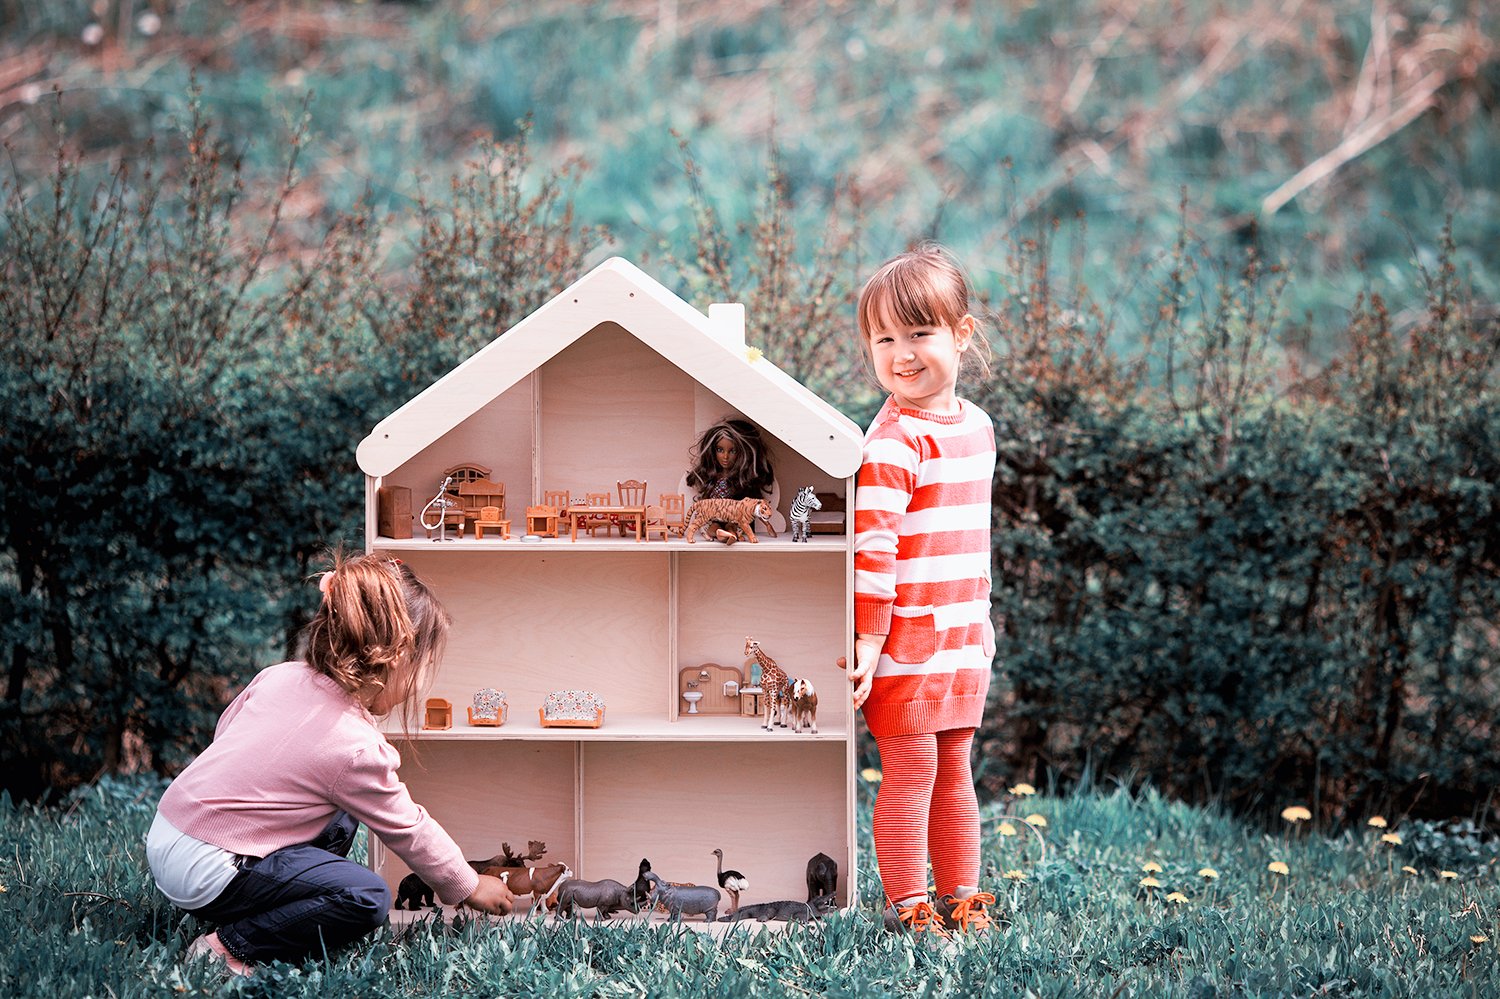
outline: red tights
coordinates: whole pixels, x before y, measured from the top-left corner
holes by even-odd
[[[888,901],[893,903],[927,895],[926,863],[930,855],[938,897],[952,894],[958,886],[978,887],[980,863],[980,835],[978,810],[970,763],[970,750],[975,730],[971,728],[923,734],[876,738],[883,773],[874,808],[873,830],[879,870]]]

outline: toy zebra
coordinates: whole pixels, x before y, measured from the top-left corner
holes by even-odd
[[[816,495],[813,486],[809,485],[801,488],[794,499],[791,506],[789,519],[792,527],[792,541],[808,542],[810,530],[810,511],[821,509],[821,504]]]

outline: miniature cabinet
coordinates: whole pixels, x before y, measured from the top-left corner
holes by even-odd
[[[456,462],[478,463],[529,523],[550,492],[581,496],[636,479],[651,499],[679,483],[698,432],[729,414],[754,421],[769,445],[785,509],[800,486],[848,498],[860,460],[860,428],[744,344],[742,306],[711,306],[706,317],[625,260],[612,257],[381,422],[358,448],[366,483],[366,548],[400,557],[433,585],[454,619],[447,647],[428,694],[464,705],[482,688],[503,688],[512,711],[507,724],[404,732],[394,715],[385,725],[406,761],[401,774],[415,796],[475,859],[535,838],[583,879],[632,881],[643,856],[665,880],[715,885],[715,848],[751,879],[741,903],[806,896],[805,863],[820,851],[839,861],[838,903],[848,906],[856,894],[855,725],[839,656],[852,657],[853,538],[846,530],[793,544],[788,533],[733,545],[606,531],[503,540],[467,537],[442,543],[383,533],[378,498],[394,486],[429,496]],[[751,677],[742,653],[749,635],[790,675],[811,679],[820,694],[818,733],[767,732],[741,709]],[[589,690],[608,708],[599,728],[543,727],[537,713],[549,692]],[[373,838],[369,863],[393,888],[409,870]],[[690,713],[684,671],[713,686],[709,709]]]

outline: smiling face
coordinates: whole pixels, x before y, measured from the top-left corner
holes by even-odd
[[[907,323],[884,312],[870,328],[868,344],[877,379],[900,407],[942,413],[952,413],[958,410],[956,384],[962,356],[969,348],[975,325],[973,317],[965,312],[953,326],[940,323]]]

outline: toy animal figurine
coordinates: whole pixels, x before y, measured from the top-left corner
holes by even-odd
[[[739,892],[745,890],[749,887],[747,878],[741,872],[734,870],[724,871],[723,866],[723,851],[720,847],[712,851],[718,859],[716,876],[719,886],[729,894],[731,902],[730,907],[730,913],[737,911],[739,904]]]
[[[547,848],[544,841],[528,841],[527,853],[516,856],[508,842],[502,842],[502,854],[486,862],[486,866],[516,867],[527,866],[527,861],[538,861],[545,855]]]
[[[436,902],[433,889],[415,873],[410,873],[402,879],[398,886],[398,890],[394,908],[416,911],[422,908],[440,909]],[[476,871],[482,873],[491,868],[495,858],[485,861],[467,861],[468,865]],[[504,875],[500,880],[508,882],[508,875]]]
[[[636,913],[640,908],[633,896],[632,888],[612,879],[591,882],[578,879],[571,879],[562,883],[557,892],[557,916],[564,918],[570,917],[575,908],[592,908],[600,918],[608,918],[616,911],[623,908]]]
[[[814,510],[822,510],[822,505],[817,497],[813,486],[809,485],[800,489],[793,500],[790,510],[791,542],[808,542],[810,533],[810,513]]]
[[[790,694],[792,726],[793,733],[800,733],[804,726],[808,728],[811,734],[817,734],[816,713],[818,700],[816,692],[811,682],[805,678],[796,678],[790,682]]]
[[[762,499],[747,498],[742,500],[719,499],[705,499],[695,502],[689,509],[684,534],[688,543],[694,543],[700,529],[705,533],[717,523],[729,524],[733,530],[718,529],[715,536],[726,544],[731,544],[742,538],[752,543],[758,543],[753,527],[754,519],[761,519],[769,531],[772,511],[769,503]]]
[[[787,687],[787,675],[771,657],[765,653],[755,639],[747,636],[744,655],[748,659],[752,659],[761,667],[762,673],[761,681],[765,719],[762,727],[768,732],[773,731],[773,724],[786,725],[786,715],[789,699]]]
[[[531,895],[533,900],[530,911],[545,903],[549,908],[556,905],[555,890],[561,882],[572,877],[572,872],[565,863],[554,863],[539,867],[513,867],[499,866],[486,868],[481,874],[502,878],[514,895]]]
[[[820,851],[807,862],[806,877],[809,903],[822,894],[831,896],[836,893],[838,866],[834,859]]]
[[[637,909],[645,904],[651,892],[651,886],[646,876],[652,871],[649,859],[643,858],[640,863],[637,877],[631,887],[631,897]]]
[[[707,922],[716,922],[718,909],[722,897],[718,889],[706,886],[690,885],[670,885],[664,882],[654,873],[647,872],[644,876],[651,885],[653,898],[665,906],[670,918],[679,922],[684,915],[704,915]]]
[[[747,919],[754,919],[760,922],[771,920],[791,922],[809,921],[832,913],[836,907],[834,895],[828,894],[818,896],[807,902],[795,900],[784,900],[748,905],[719,919],[720,922],[735,922]]]

